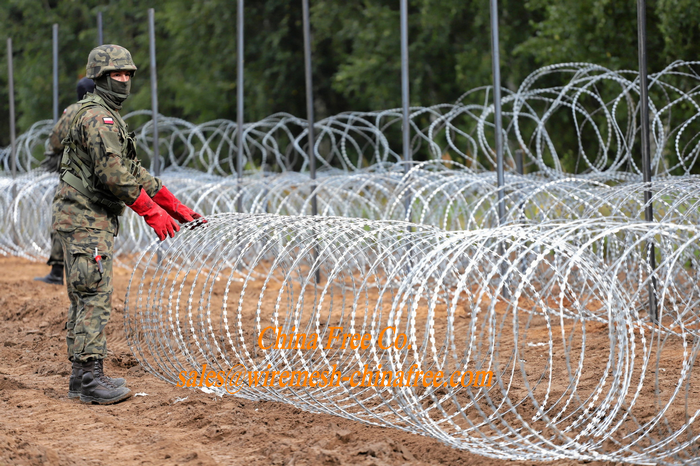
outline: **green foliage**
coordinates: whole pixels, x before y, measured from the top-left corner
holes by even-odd
[[[217,0],[172,0],[160,3],[141,0],[7,0],[0,3],[0,30],[13,39],[18,134],[35,122],[52,116],[52,91],[51,24],[60,24],[60,109],[75,100],[74,86],[83,73],[89,50],[96,45],[96,12],[103,12],[105,42],[127,46],[139,68],[132,87],[134,94],[126,103],[124,112],[150,107],[150,92],[147,8],[156,7],[159,106],[161,113],[195,122],[236,117],[236,2]],[[311,0],[315,105],[319,118],[349,110],[374,110],[400,107],[400,37],[398,0]],[[637,69],[636,3],[630,0],[501,0],[500,5],[500,36],[503,84],[514,91],[523,78],[539,66],[560,62],[593,62],[615,69]],[[411,105],[426,105],[454,101],[468,89],[491,84],[491,52],[489,4],[488,0],[409,0],[409,21]],[[245,7],[245,71],[246,121],[255,121],[277,111],[305,116],[305,101],[301,6],[300,0],[247,1]],[[657,71],[676,59],[694,59],[700,55],[700,3],[694,0],[650,0],[648,12],[650,71]],[[8,145],[7,59],[4,44],[0,52],[0,146]],[[579,149],[563,141],[564,162],[574,170]]]
[[[629,69],[634,70],[638,68],[637,47],[637,17],[636,2],[627,0],[531,0],[525,3],[528,9],[545,13],[542,20],[532,24],[535,33],[517,48],[516,52],[534,56],[538,63],[543,65],[564,62],[591,62],[613,69]],[[657,1],[651,0],[647,3],[647,45],[649,52],[649,70],[657,71],[678,58],[664,50],[664,35],[660,28]]]

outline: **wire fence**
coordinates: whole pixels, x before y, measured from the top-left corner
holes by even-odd
[[[411,223],[344,218],[231,213],[211,216],[208,224],[184,232],[166,246],[154,243],[143,256],[132,278],[126,304],[125,332],[135,354],[149,372],[173,384],[206,371],[243,372],[241,383],[209,388],[215,393],[289,403],[308,411],[328,413],[376,425],[389,426],[434,437],[454,446],[501,459],[538,460],[568,459],[674,463],[697,461],[698,371],[692,371],[699,347],[697,229],[674,224],[583,220],[454,232]],[[647,286],[651,276],[657,277],[660,324],[654,327],[646,318]],[[642,247],[649,240],[665,253],[655,272],[648,269]],[[367,337],[367,344],[351,346],[345,338],[331,339],[338,332]],[[279,335],[305,335],[305,344],[279,345]],[[312,387],[305,377],[323,373],[332,380]],[[444,378],[419,382],[417,372]],[[286,373],[292,380],[281,385],[272,377]],[[261,383],[250,383],[250,374],[263,374]]]
[[[237,396],[289,402],[304,409],[420,433],[487,456],[532,460],[572,459],[652,463],[697,463],[698,370],[692,371],[700,346],[698,223],[700,217],[698,166],[698,63],[679,62],[650,77],[653,185],[642,182],[639,142],[638,74],[586,64],[565,64],[539,69],[514,92],[503,90],[506,183],[500,188],[496,180],[490,88],[472,89],[455,103],[410,109],[412,163],[401,162],[401,110],[342,113],[314,124],[317,177],[309,177],[305,120],[281,113],[244,126],[242,152],[236,146],[238,125],[225,119],[199,124],[158,116],[163,183],[184,203],[207,216],[208,224],[183,229],[173,240],[157,243],[149,227],[129,210],[122,220],[114,251],[120,263],[135,268],[127,298],[125,328],[133,352],[152,374],[178,384],[180,372],[204,371],[204,363],[215,370],[341,372],[493,373],[490,386],[439,384],[352,386],[353,379],[326,387],[261,385],[241,386]],[[18,139],[17,176],[9,176],[10,152],[1,153],[5,175],[0,178],[0,252],[40,260],[49,254],[50,207],[58,176],[36,170],[51,123],[40,121]],[[285,335],[299,333],[326,343],[337,326],[348,334],[371,335],[367,347],[273,348],[268,326]],[[151,157],[152,126],[148,122],[137,129],[141,154]],[[655,222],[644,222],[644,192],[651,188]],[[382,338],[393,338],[404,333],[406,346],[386,348]],[[240,181],[233,176],[240,151],[247,174]],[[658,324],[651,324],[647,312],[651,300],[658,304]],[[147,111],[128,115],[129,122],[151,117]],[[499,220],[498,195],[503,193],[505,217]],[[312,216],[311,198],[317,198],[319,216]],[[654,251],[656,267],[650,268],[649,250]]]

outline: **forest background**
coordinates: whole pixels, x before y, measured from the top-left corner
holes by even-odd
[[[139,69],[123,112],[151,108],[147,8],[155,8],[159,105],[160,113],[198,123],[219,118],[236,120],[236,2],[232,0],[105,1],[85,0],[6,0],[0,3],[0,30],[4,39],[12,36],[18,135],[29,128],[34,121],[52,118],[52,24],[59,23],[60,109],[75,101],[75,82],[84,75],[87,55],[97,43],[96,15],[102,11],[104,43],[116,43],[129,48]],[[346,111],[365,111],[395,108],[401,106],[399,0],[311,0],[311,18],[316,119]],[[514,91],[526,76],[540,66],[565,62],[592,62],[614,70],[638,68],[636,10],[636,0],[503,0],[499,1],[502,85]],[[410,104],[424,106],[453,102],[471,88],[492,84],[488,0],[409,0]],[[305,102],[301,0],[248,0],[245,5],[245,121],[256,121],[278,111],[305,117]],[[695,0],[647,0],[649,73],[658,72],[675,60],[696,60],[700,55],[700,1]],[[0,147],[9,145],[9,110],[6,48],[0,49]]]

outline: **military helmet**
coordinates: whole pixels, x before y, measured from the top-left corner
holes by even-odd
[[[86,67],[86,77],[92,79],[96,79],[108,72],[120,70],[133,71],[137,70],[130,53],[127,49],[118,45],[110,44],[98,46],[92,50],[89,55]]]

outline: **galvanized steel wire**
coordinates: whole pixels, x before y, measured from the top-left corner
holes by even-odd
[[[305,409],[430,435],[456,447],[499,458],[605,460],[638,463],[697,463],[698,370],[692,371],[700,345],[698,237],[700,180],[693,174],[699,153],[696,62],[679,62],[650,77],[654,223],[643,223],[645,189],[636,148],[639,128],[637,74],[586,64],[564,64],[542,68],[527,78],[515,92],[502,90],[507,174],[502,188],[495,182],[491,88],[472,89],[453,104],[411,109],[411,152],[426,161],[404,164],[393,142],[400,133],[401,110],[344,113],[320,120],[315,126],[316,180],[309,177],[305,120],[281,113],[243,127],[245,178],[235,179],[237,125],[225,119],[199,124],[158,116],[164,183],[184,203],[207,216],[209,223],[158,244],[142,220],[127,210],[116,244],[117,260],[135,268],[127,300],[125,326],[130,345],[144,367],[162,379],[176,383],[179,371],[200,370],[204,364],[224,370],[239,364],[250,370],[325,370],[335,364],[346,371],[383,366],[397,372],[415,364],[422,370],[493,369],[496,382],[491,388],[422,387],[242,388],[238,396],[288,402]],[[49,254],[50,207],[58,176],[34,170],[50,129],[49,121],[39,122],[18,139],[18,177],[9,177],[9,151],[1,153],[5,176],[0,177],[0,252],[40,260]],[[391,323],[409,335],[413,349],[381,350],[375,343],[367,350],[261,350],[255,338],[267,324],[328,338],[329,326],[375,335]],[[660,313],[659,325],[651,325],[646,313],[652,277]],[[149,158],[152,129],[148,122],[137,130],[141,152]],[[572,121],[569,134],[550,133],[552,121]],[[515,174],[515,148],[522,151],[528,175]],[[654,244],[658,267],[650,271],[645,251]],[[497,198],[502,191],[506,216],[499,222]],[[319,216],[311,217],[311,196],[316,195]],[[566,173],[574,156],[577,174]],[[244,213],[232,215],[240,201]]]
[[[576,170],[581,176],[604,179],[629,179],[641,175],[640,161],[635,156],[635,141],[638,137],[638,75],[633,71],[614,71],[592,64],[570,63],[544,67],[529,75],[516,91],[503,90],[504,139],[506,143],[505,166],[515,171],[515,149],[524,150],[527,171],[554,177],[567,176],[564,159],[576,159]],[[410,108],[411,155],[436,160],[446,157],[475,171],[493,170],[496,164],[494,157],[491,88],[485,87],[468,91],[454,103]],[[655,176],[690,174],[700,152],[697,139],[699,77],[695,70],[699,62],[676,62],[650,77],[652,148],[652,171]],[[314,152],[319,170],[339,170],[350,172],[376,165],[400,163],[403,157],[391,143],[392,138],[400,135],[401,109],[370,112],[349,112],[327,117],[317,122]],[[189,168],[209,174],[225,176],[236,173],[236,123],[227,119],[197,124],[158,115],[160,150],[163,166],[173,169]],[[244,165],[248,171],[261,172],[308,171],[308,158],[305,146],[307,127],[305,120],[282,112],[244,126]],[[27,172],[36,166],[50,128],[51,120],[40,121],[18,138],[16,160],[19,174]],[[148,123],[136,130],[142,155],[151,156],[152,125]],[[572,141],[549,132],[552,121],[570,120]],[[9,147],[0,151],[3,172],[10,173]],[[125,116],[126,120],[151,113],[140,111]]]
[[[185,232],[166,245],[154,243],[143,256],[132,278],[126,304],[126,333],[133,351],[147,370],[170,383],[179,383],[179,371],[228,370],[242,366],[248,371],[378,371],[407,372],[413,364],[421,371],[490,370],[495,374],[491,388],[438,387],[352,386],[347,382],[325,388],[242,385],[236,395],[259,400],[282,401],[309,410],[429,435],[454,446],[498,458],[541,460],[563,459],[672,463],[697,459],[698,377],[692,370],[700,347],[700,330],[697,245],[700,229],[672,224],[590,220],[454,232],[412,223],[343,218],[230,213],[211,216],[207,225]],[[320,345],[314,349],[265,349],[275,340],[267,335],[261,348],[257,337],[269,326],[280,327],[283,334],[304,333],[326,343],[333,327],[342,327],[346,333],[372,334],[371,345],[364,350]],[[646,317],[647,281],[656,274],[661,325],[652,326]],[[377,335],[388,325],[407,335],[410,347],[380,349]],[[655,272],[648,270],[642,250],[648,240],[665,253]],[[227,389],[212,387],[221,396]]]

